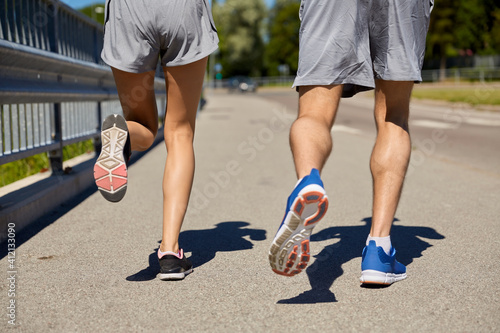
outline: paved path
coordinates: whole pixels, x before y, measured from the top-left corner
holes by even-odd
[[[323,179],[330,198],[330,211],[314,231],[311,247],[315,258],[307,271],[293,278],[278,276],[271,271],[267,259],[267,250],[281,220],[286,199],[295,182],[288,142],[288,129],[295,111],[279,103],[253,95],[229,95],[211,93],[205,110],[199,115],[196,140],[197,168],[192,200],[180,239],[182,245],[196,266],[194,273],[181,282],[165,282],[155,279],[158,268],[154,253],[161,238],[161,179],[166,155],[164,146],[160,144],[131,167],[128,194],[119,204],[107,203],[97,192],[88,196],[72,209],[57,213],[40,222],[48,225],[18,247],[16,259],[16,323],[18,332],[283,332],[287,331],[426,332],[491,332],[500,330],[500,269],[499,216],[500,178],[497,174],[482,172],[429,155],[409,176],[393,230],[393,242],[398,250],[398,259],[408,267],[408,279],[383,289],[362,288],[359,284],[361,252],[369,227],[371,212],[371,179],[368,166],[373,136],[350,131],[334,131],[335,150],[324,171]],[[4,281],[0,287],[2,311],[7,315],[9,285]],[[8,257],[3,257],[0,266],[8,270]],[[9,325],[4,314],[1,330]]]

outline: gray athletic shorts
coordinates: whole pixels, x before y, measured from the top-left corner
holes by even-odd
[[[376,79],[395,81],[421,81],[421,71],[425,50],[425,41],[434,0],[302,0],[299,14],[301,21],[298,71],[293,86],[344,84],[343,97],[350,97],[360,91],[374,89]]]
[[[219,40],[208,2],[208,0],[107,0],[105,10],[105,25],[104,44],[101,57],[108,65],[127,72],[140,73],[155,70],[160,58],[162,66],[178,66],[188,64],[204,58],[217,49]]]

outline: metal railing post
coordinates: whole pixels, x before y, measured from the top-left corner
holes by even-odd
[[[52,18],[53,19],[48,20],[48,25],[49,45],[48,50],[51,52],[58,53],[59,51],[58,40],[59,42],[59,27],[58,12],[58,8],[56,4],[52,3],[48,6],[49,15],[50,14]]]
[[[97,125],[96,130],[99,134],[101,132],[102,122],[102,106],[100,100],[97,104]],[[94,150],[96,155],[100,154],[102,148],[102,144],[100,136],[96,136],[93,141],[94,145]]]
[[[100,51],[98,47],[98,38],[99,40],[98,32],[96,28],[94,28],[93,31],[93,59],[94,63],[99,64],[100,56]]]
[[[58,144],[58,148],[53,150],[49,151],[49,157],[51,169],[53,174],[61,174],[63,171],[63,151],[62,128],[62,124],[61,103],[54,103],[54,131],[52,134],[52,141]]]

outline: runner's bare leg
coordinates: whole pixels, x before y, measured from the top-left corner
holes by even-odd
[[[298,117],[292,125],[290,132],[290,144],[294,160],[297,176],[299,179],[309,174],[312,168],[317,168],[320,172],[329,156],[333,146],[331,134],[331,129],[333,125],[338,107],[342,91],[342,85],[334,86],[303,86],[299,87],[299,112]]]
[[[375,145],[371,156],[370,167],[373,179],[373,205],[372,224],[370,233],[371,237],[384,237],[389,236],[392,224],[399,201],[411,153],[411,145],[408,122],[409,114],[409,105],[413,82],[401,82],[376,80],[375,97],[375,109],[374,114],[377,127],[377,136]]]
[[[187,208],[194,176],[195,162],[193,143],[195,128],[195,122],[198,105],[201,95],[204,76],[208,57],[187,65],[174,67],[163,67],[167,84],[167,106],[165,119],[164,134],[167,151],[167,158],[164,172],[163,185],[163,233],[160,251],[171,251],[177,253],[179,249],[178,240],[180,231]]]

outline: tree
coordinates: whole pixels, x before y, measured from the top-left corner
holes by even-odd
[[[262,29],[263,21],[267,14],[267,8],[262,0],[227,0],[222,4],[214,2],[213,7],[213,13],[220,41],[219,48],[218,62],[222,63],[222,73],[224,77],[236,75],[245,75],[260,76],[262,73],[264,45],[262,37]]]
[[[440,61],[441,74],[441,78],[444,78],[444,71],[446,68],[446,58],[458,55],[460,50],[465,50],[469,53],[474,54],[498,54],[500,50],[500,5],[498,0],[439,0],[436,4],[431,14],[431,19],[427,41],[427,46],[426,57],[429,58],[439,57]]]
[[[500,54],[500,0],[485,0],[485,12],[489,13],[488,18],[487,26],[488,32],[485,37],[484,44],[485,49],[485,53],[494,54]]]
[[[440,76],[443,80],[445,76],[446,62],[447,57],[450,56],[453,51],[453,47],[455,40],[455,16],[457,8],[457,2],[453,0],[441,0],[434,8],[431,15],[429,30],[427,37],[427,57],[438,56],[440,60],[440,67],[441,71]]]
[[[455,16],[455,22],[454,26],[455,30],[455,42],[454,46],[458,49],[465,50],[470,50],[475,54],[480,53],[484,50],[485,44],[485,39],[488,32],[488,26],[489,16],[486,11],[485,2],[484,0],[460,0],[458,3],[458,7]]]
[[[271,12],[268,28],[269,32],[269,40],[265,50],[265,64],[269,75],[274,76],[279,75],[278,66],[283,64],[289,67],[291,74],[295,74],[298,66],[299,38],[300,21],[299,16],[300,0],[282,0],[277,2]]]
[[[99,4],[95,4],[83,8],[79,10],[82,13],[86,15],[99,23],[104,24],[104,12],[105,10],[104,5]]]

